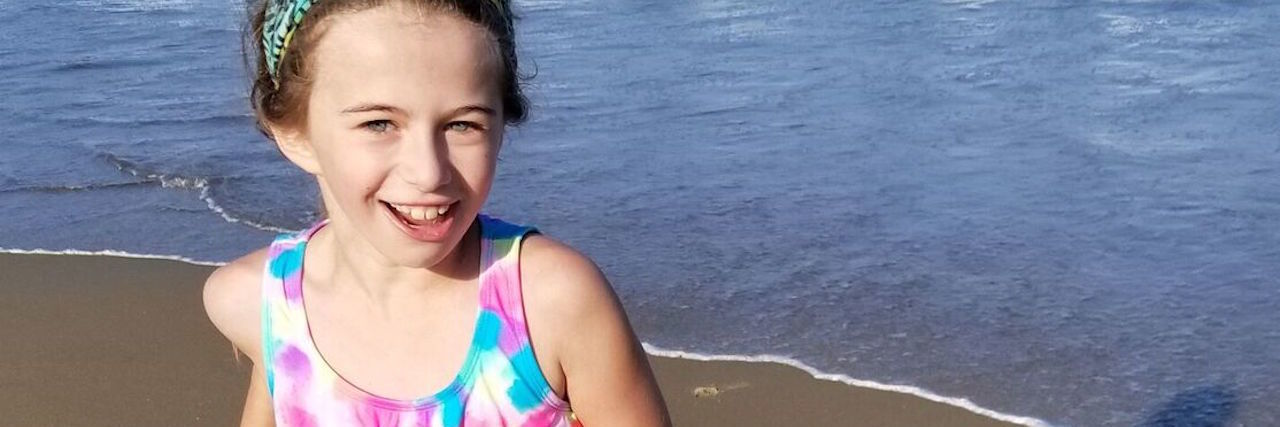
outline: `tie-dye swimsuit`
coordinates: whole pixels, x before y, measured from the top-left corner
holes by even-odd
[[[302,286],[303,258],[307,240],[326,223],[321,222],[301,233],[281,235],[270,246],[263,289],[263,314],[264,366],[278,426],[415,426],[578,426],[567,403],[550,389],[533,356],[525,322],[518,265],[520,240],[532,230],[481,215],[477,219],[481,229],[481,272],[479,279],[480,306],[475,331],[465,362],[453,382],[434,395],[412,400],[399,400],[374,395],[355,386],[335,372],[320,355],[312,339],[303,304]]]

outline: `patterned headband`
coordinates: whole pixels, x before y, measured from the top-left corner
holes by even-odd
[[[279,66],[282,62],[295,31],[308,11],[317,0],[267,0],[263,30],[263,47],[268,71],[277,89],[279,86]],[[500,12],[507,25],[511,24],[508,7],[508,3],[504,0],[489,0]]]
[[[314,2],[313,0],[267,0],[263,30],[263,47],[268,71],[276,87],[279,87],[279,74],[278,69],[287,51],[288,46],[299,24]]]

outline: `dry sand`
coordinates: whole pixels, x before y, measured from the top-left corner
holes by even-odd
[[[249,371],[248,359],[238,363],[230,346],[206,320],[201,303],[200,287],[212,268],[175,261],[101,256],[0,254],[0,412],[5,418],[0,424],[18,426],[228,426],[237,422]],[[1013,426],[962,409],[906,394],[855,387],[832,381],[819,380],[796,368],[776,363],[707,361],[652,357],[653,365],[676,426]]]

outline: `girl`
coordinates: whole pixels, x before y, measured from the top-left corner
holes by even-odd
[[[569,247],[522,227],[478,214],[491,188],[505,125],[523,121],[527,108],[519,86],[510,7],[505,0],[270,0],[257,8],[252,27],[258,70],[251,97],[260,127],[291,162],[316,177],[328,219],[217,269],[207,281],[203,297],[210,320],[255,363],[241,425],[323,426],[590,425],[666,425],[670,423],[645,357],[609,284],[592,262]]]

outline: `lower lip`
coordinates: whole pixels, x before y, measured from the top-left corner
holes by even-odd
[[[406,222],[388,205],[382,203],[385,212],[401,231],[415,240],[426,242],[432,242],[436,243],[444,241],[447,236],[452,224],[455,210],[458,206],[451,206],[451,209],[441,216],[442,219],[432,223],[424,225],[414,225]]]

